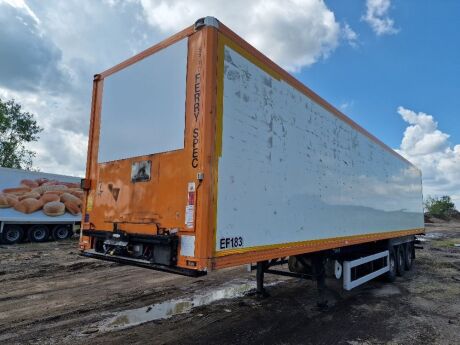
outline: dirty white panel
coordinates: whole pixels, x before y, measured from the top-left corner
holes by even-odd
[[[187,256],[194,257],[195,255],[195,236],[193,235],[183,235],[180,237],[181,243],[180,255],[182,256]]]
[[[180,149],[184,148],[185,108],[187,50],[187,39],[184,39],[104,79],[101,115],[101,123],[98,162],[104,162]]]
[[[216,250],[222,250],[292,242],[418,228],[423,227],[421,180],[420,172],[335,116],[285,82],[277,80],[230,48],[225,46],[224,77],[222,155],[219,160],[217,225]]]

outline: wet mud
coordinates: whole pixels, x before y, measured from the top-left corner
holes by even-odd
[[[10,246],[0,245],[0,344],[256,344],[460,344],[460,246],[460,223],[445,223],[427,225],[428,235],[421,244],[413,269],[390,285],[377,279],[349,292],[342,291],[338,282],[328,279],[328,292],[329,308],[321,311],[316,308],[317,291],[313,282],[267,275],[269,298],[259,298],[251,294],[255,286],[255,276],[244,267],[222,270],[200,278],[185,277],[86,258],[78,256],[76,240]]]

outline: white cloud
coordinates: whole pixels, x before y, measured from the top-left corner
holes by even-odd
[[[0,5],[1,3],[5,3],[13,7],[22,10],[38,24],[40,23],[40,20],[30,8],[24,0],[0,0]]]
[[[34,165],[43,171],[79,175],[84,173],[93,75],[116,64],[191,24],[200,17],[211,15],[215,16],[277,62],[291,71],[296,71],[326,57],[342,42],[354,43],[358,35],[347,25],[338,23],[334,14],[322,0],[290,0],[286,2],[256,0],[251,2],[241,0],[188,2],[184,0],[166,1],[131,0],[127,1],[114,0],[90,1],[69,0],[54,2],[45,2],[38,0],[0,0],[0,47],[8,47],[7,54],[3,54],[0,66],[0,98],[5,99],[14,98],[22,105],[24,110],[36,114],[40,125],[44,128],[39,141],[30,145],[39,154],[34,160]]]
[[[348,101],[342,102],[339,106],[339,107],[342,111],[346,111],[354,106],[354,100],[350,100],[352,101]]]
[[[438,129],[438,123],[434,120],[433,116],[420,112],[418,113],[400,106],[397,110],[405,122],[409,124],[405,131],[400,147],[397,151],[422,170],[424,189],[424,195],[450,195],[456,203],[457,207],[460,207],[460,144],[453,145],[448,141],[449,135],[443,132]]]
[[[223,1],[207,0],[196,2],[192,2],[185,0],[164,1],[160,0],[141,0],[145,15],[149,23],[154,27],[168,33],[174,32],[188,26],[200,17],[209,16],[214,16],[283,67],[291,71],[299,71],[302,67],[310,65],[327,56],[338,46],[342,30],[333,13],[322,0],[291,0],[282,2],[273,0],[256,0],[248,2],[243,0]],[[343,29],[346,37],[350,41],[354,40],[353,32],[347,24]]]
[[[448,141],[449,135],[437,129],[438,124],[434,121],[433,116],[420,112],[418,114],[411,110],[406,109],[402,107],[398,107],[398,113],[402,116],[403,120],[410,124],[410,126],[406,128],[401,145],[401,149],[408,154],[414,156],[430,154],[443,150],[448,146]]]
[[[358,45],[358,34],[354,31],[352,29],[349,25],[350,24],[345,23],[342,28],[342,35],[345,40],[353,47],[357,47]]]
[[[37,153],[37,157],[33,160],[34,166],[43,171],[82,176],[85,168],[92,84],[92,76],[129,57],[159,40],[160,34],[152,29],[141,16],[142,8],[138,3],[110,3],[70,1],[53,3],[48,6],[40,1],[0,1],[0,44],[9,48],[0,66],[0,98],[5,99],[13,98],[22,105],[24,110],[36,115],[38,123],[44,130],[40,135],[40,140],[28,146]]]
[[[388,12],[390,8],[391,4],[390,0],[366,0],[366,12],[362,19],[370,25],[373,30],[377,35],[394,34],[398,32],[399,30],[395,28],[393,19],[388,16]]]

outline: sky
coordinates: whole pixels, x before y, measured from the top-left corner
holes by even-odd
[[[185,0],[102,0],[98,1],[82,0],[52,1],[0,0],[0,99],[15,98],[25,110],[34,113],[44,130],[38,142],[30,146],[38,153],[33,164],[42,171],[84,176],[92,83],[92,76],[135,54],[193,23],[197,18],[210,15],[216,17],[348,116],[423,170],[424,195],[450,195],[460,207],[460,44],[460,2],[456,0],[431,1],[427,0],[289,0],[285,1],[263,0],[244,1],[204,0],[197,2]]]

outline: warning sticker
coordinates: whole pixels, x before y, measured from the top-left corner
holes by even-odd
[[[195,182],[190,182],[188,183],[187,204],[185,212],[185,221],[186,227],[190,229],[194,227],[194,217],[195,209],[196,191],[196,187]]]
[[[194,226],[194,218],[195,206],[193,205],[187,205],[185,211],[185,223],[187,228],[193,228]]]

